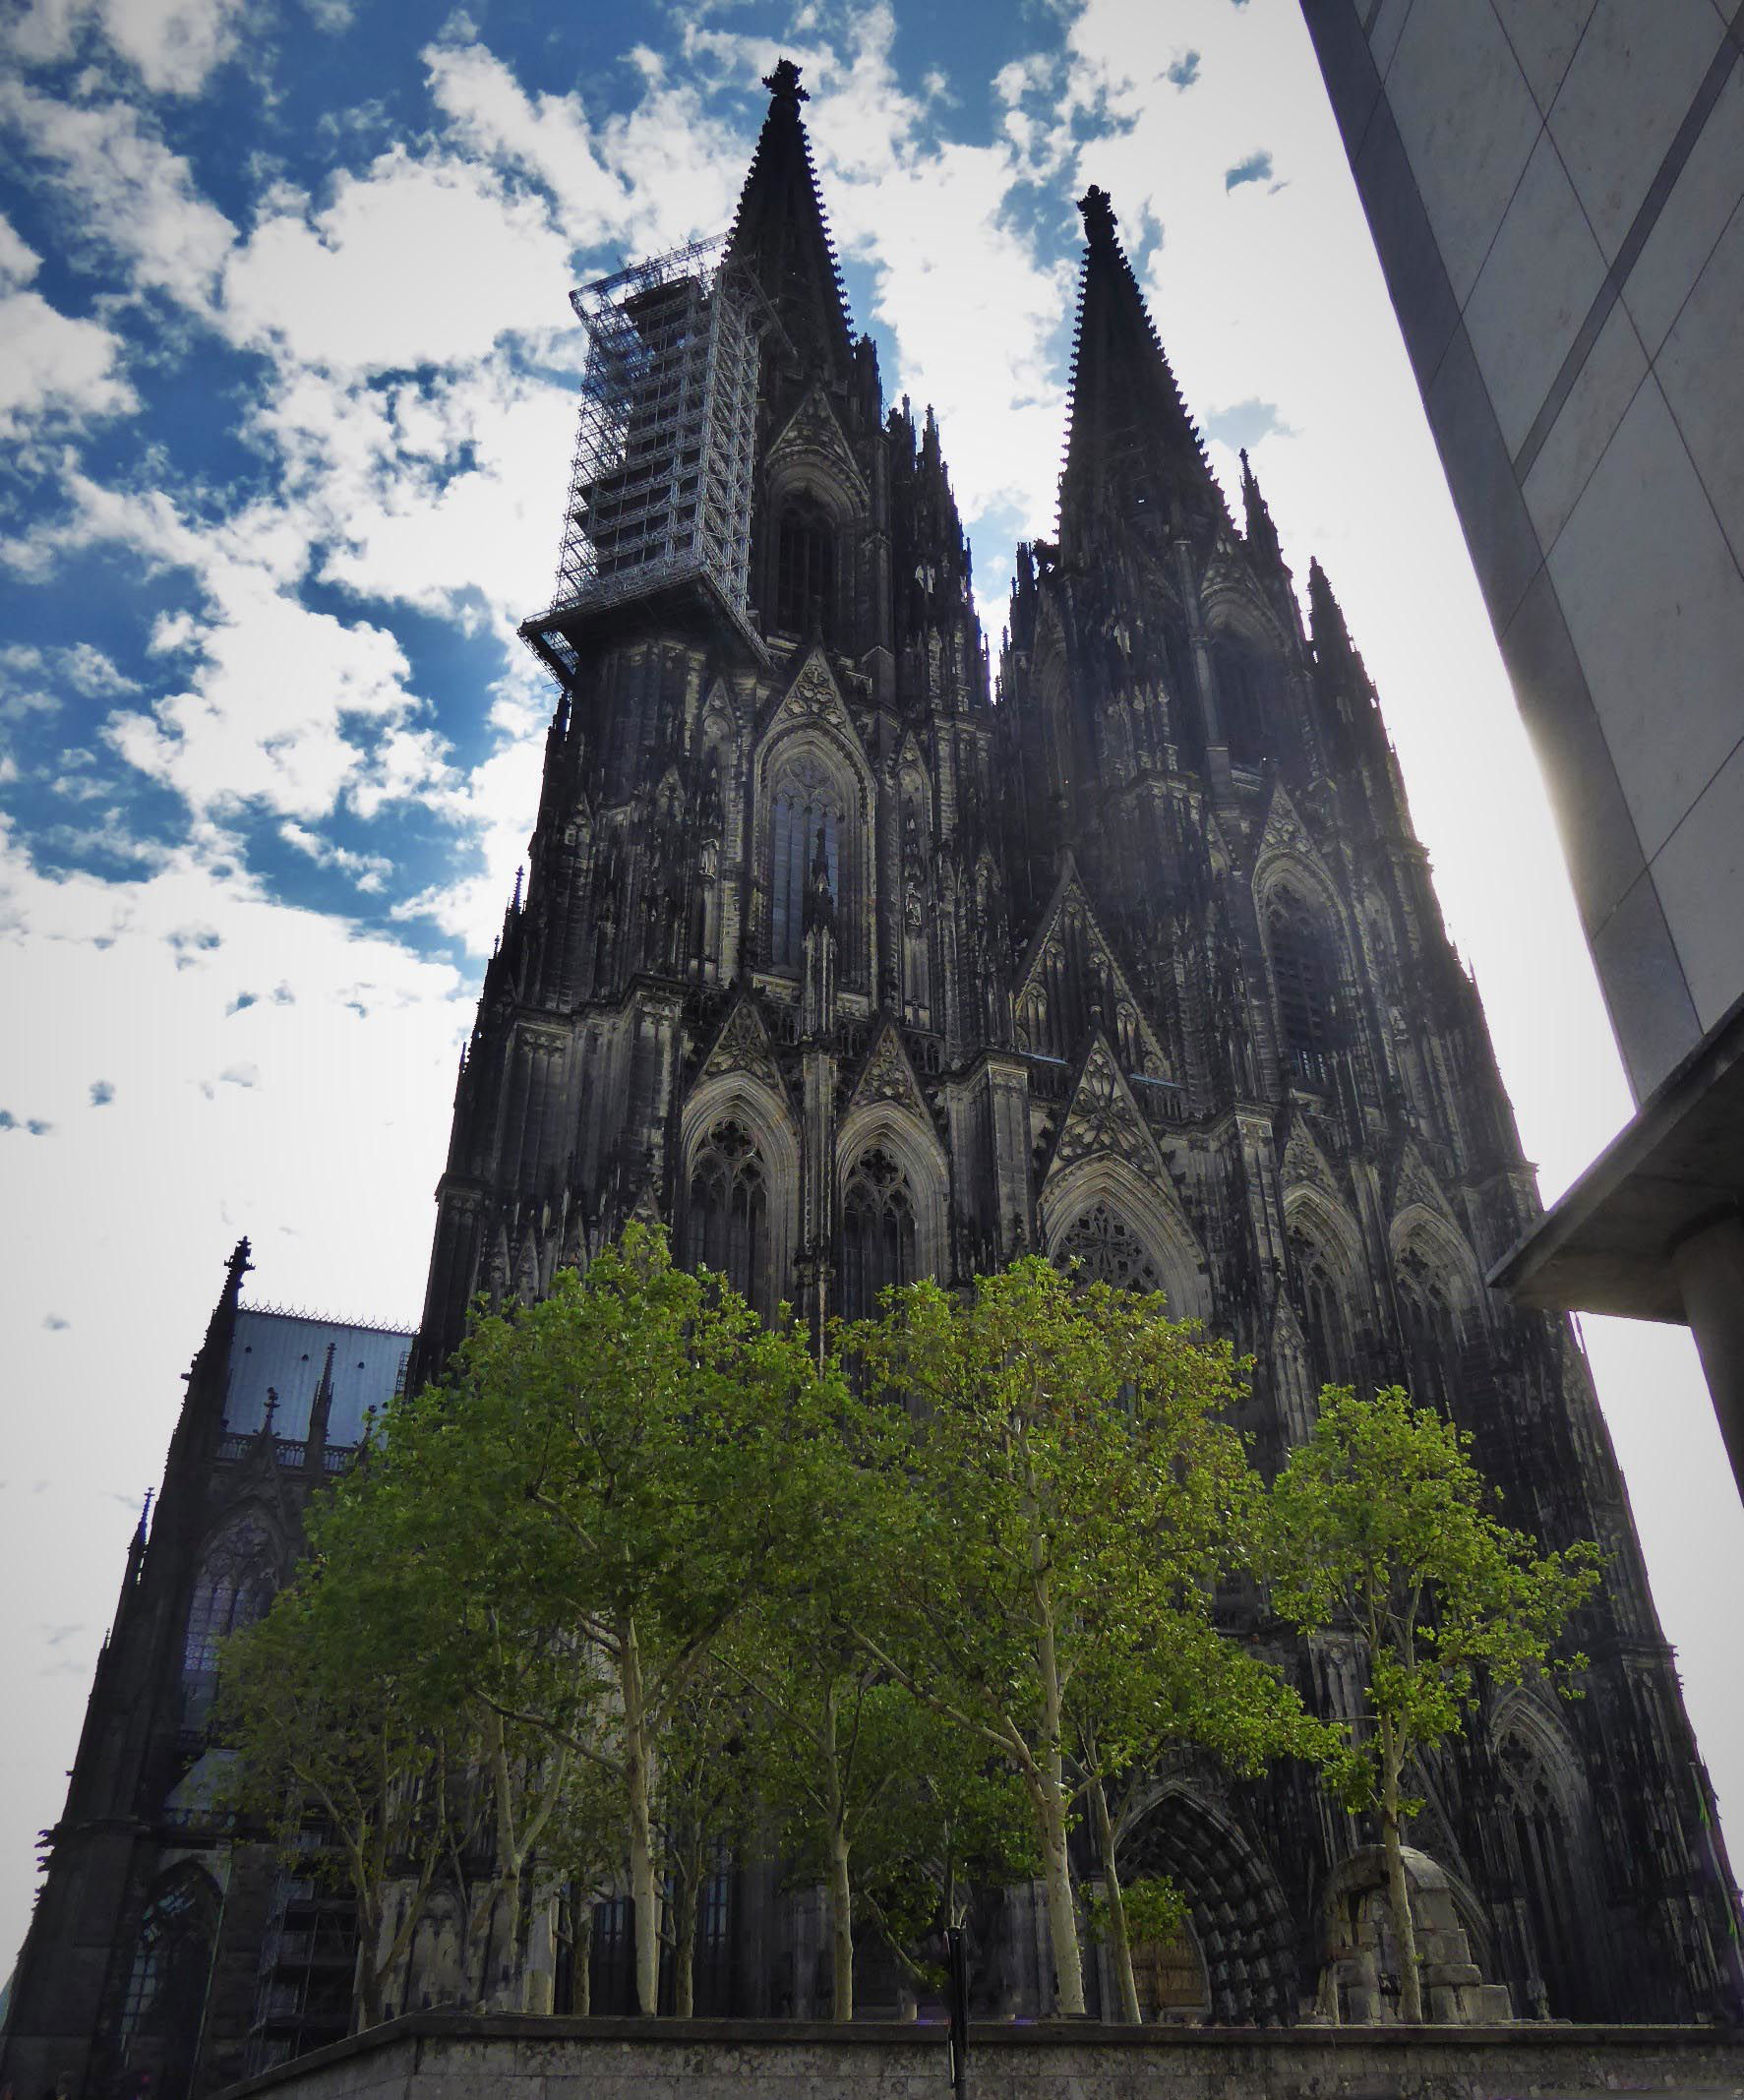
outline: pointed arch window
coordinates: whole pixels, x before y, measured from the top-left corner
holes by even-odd
[[[203,2025],[219,1911],[218,1892],[208,1875],[193,1867],[182,1866],[158,1887],[144,1912],[122,2010],[120,2040],[122,2063],[127,2070],[148,2075],[156,2100],[182,2100],[190,2085]]]
[[[836,576],[836,544],[833,523],[822,506],[812,497],[801,493],[789,499],[781,510],[777,533],[775,626],[780,632],[803,636],[816,630],[826,641],[832,638]]]
[[[917,1275],[917,1230],[913,1191],[903,1167],[881,1148],[865,1152],[848,1175],[843,1197],[843,1221],[839,1288],[842,1316],[849,1320],[872,1317],[878,1311],[878,1295],[883,1290],[912,1283]]]
[[[1291,1242],[1315,1381],[1317,1385],[1353,1383],[1357,1369],[1347,1294],[1343,1280],[1317,1240],[1307,1233],[1293,1229]]]
[[[1063,1265],[1075,1258],[1081,1265],[1079,1273],[1084,1280],[1148,1292],[1163,1290],[1163,1280],[1155,1260],[1136,1231],[1108,1202],[1099,1200],[1076,1219],[1057,1245],[1054,1258]]]
[[[796,975],[803,966],[806,899],[820,838],[835,905],[840,966],[845,983],[862,985],[866,977],[860,900],[862,855],[856,826],[851,819],[852,797],[842,772],[813,750],[801,750],[784,756],[771,771],[766,877],[769,890],[769,968]]]
[[[243,1518],[221,1534],[208,1550],[191,1597],[184,1646],[183,1679],[190,1691],[210,1691],[216,1679],[220,1642],[229,1634],[253,1623],[265,1614],[276,1588],[275,1556],[266,1528],[255,1518]]]
[[[1268,939],[1278,1001],[1282,1050],[1290,1078],[1304,1085],[1321,1089],[1328,1081],[1328,1056],[1334,1038],[1336,968],[1331,944],[1316,915],[1297,899],[1286,896],[1274,903],[1268,921]]]
[[[767,1175],[754,1139],[742,1122],[729,1117],[713,1125],[692,1162],[687,1201],[685,1263],[692,1270],[706,1268],[726,1277],[735,1290],[755,1305],[761,1303],[770,1269],[770,1201]]]

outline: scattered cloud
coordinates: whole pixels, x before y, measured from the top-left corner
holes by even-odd
[[[30,66],[57,63],[80,54],[95,32],[106,38],[113,51],[138,73],[147,90],[184,97],[202,90],[213,70],[235,50],[243,8],[239,0],[30,0],[8,28],[15,56]]]
[[[1273,155],[1269,150],[1260,150],[1251,153],[1225,171],[1224,183],[1227,192],[1243,185],[1258,182],[1270,182],[1273,175]],[[1238,6],[1243,0],[1236,0]]]
[[[1233,450],[1254,447],[1269,436],[1291,437],[1296,434],[1282,418],[1276,403],[1254,396],[1208,413],[1200,421],[1205,438],[1221,441]]]
[[[97,1080],[90,1083],[90,1098],[91,1107],[102,1107],[113,1103],[116,1091],[113,1083],[107,1080]]]
[[[1164,77],[1178,89],[1183,90],[1189,87],[1198,79],[1201,66],[1201,54],[1198,50],[1188,49],[1166,67]]]
[[[0,1109],[0,1131],[9,1131],[21,1130],[32,1136],[43,1136],[51,1133],[54,1127],[51,1121],[33,1116],[20,1118],[9,1110]]]
[[[45,1314],[41,1324],[43,1328],[50,1332],[63,1332],[69,1330],[71,1323],[63,1317],[53,1313]]]

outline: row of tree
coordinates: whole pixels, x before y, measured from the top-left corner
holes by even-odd
[[[367,1458],[310,1512],[310,1557],[263,1621],[227,1644],[220,1713],[241,1806],[293,1843],[314,1827],[356,1902],[360,1942],[355,2019],[372,2024],[439,1888],[460,1904],[465,1994],[480,2005],[549,2008],[549,1966],[529,1958],[529,1919],[564,1909],[583,1993],[593,1905],[618,1892],[631,1901],[636,2002],[655,2011],[664,1944],[688,2013],[702,1892],[727,1856],[758,1853],[828,1892],[835,2018],[853,2016],[855,1936],[875,1935],[917,1981],[938,1926],[961,1922],[972,1887],[1021,1877],[1044,1887],[1058,2010],[1084,2010],[1080,1825],[1124,2019],[1140,2017],[1130,1949],[1179,1920],[1181,1892],[1119,1871],[1130,1797],[1182,1745],[1250,1775],[1281,1757],[1311,1760],[1350,1808],[1376,1811],[1388,1852],[1405,2018],[1422,2010],[1400,1847],[1413,1754],[1458,1730],[1480,1683],[1557,1669],[1552,1643],[1596,1579],[1591,1548],[1546,1555],[1499,1521],[1459,1434],[1395,1389],[1365,1400],[1329,1388],[1312,1438],[1265,1487],[1230,1424],[1245,1367],[1148,1296],[1082,1282],[1030,1258],[957,1295],[925,1282],[887,1294],[882,1317],[842,1330],[821,1365],[794,1324],[765,1325],[721,1279],[676,1269],[660,1232],[635,1228],[536,1305],[477,1320],[440,1384],[394,1405]],[[1276,1625],[1358,1635],[1369,1686],[1362,1713],[1315,1717],[1252,1636],[1262,1609]]]

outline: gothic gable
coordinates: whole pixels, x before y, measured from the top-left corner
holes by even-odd
[[[1100,1154],[1113,1154],[1167,1182],[1167,1175],[1160,1153],[1106,1038],[1099,1033],[1092,1043],[1055,1140],[1049,1169],[1049,1176]]]
[[[872,770],[861,737],[821,646],[812,647],[787,690],[776,702],[768,718],[762,738],[763,752],[789,733],[804,729],[830,731],[846,745],[859,772],[870,789]]]
[[[772,1041],[760,1012],[750,998],[742,996],[734,1003],[696,1074],[695,1087],[699,1089],[707,1080],[741,1074],[757,1080],[783,1102],[791,1106]]]
[[[814,381],[769,450],[767,464],[771,481],[795,482],[816,476],[839,487],[857,505],[864,509],[871,502],[867,484],[820,383]]]
[[[1343,916],[1338,900],[1338,885],[1289,793],[1281,781],[1275,787],[1254,851],[1254,879],[1256,891],[1262,894],[1269,885],[1265,875],[1282,860],[1309,871],[1324,892],[1326,902]]]
[[[1280,1179],[1284,1187],[1306,1185],[1319,1189],[1334,1201],[1343,1203],[1343,1194],[1338,1177],[1303,1117],[1296,1113],[1292,1116],[1280,1167]]]
[[[911,1062],[896,1028],[887,1018],[875,1035],[847,1103],[849,1110],[878,1103],[895,1104],[911,1111],[925,1126],[931,1123],[930,1112]]]
[[[1413,1206],[1426,1209],[1464,1237],[1464,1230],[1445,1193],[1414,1143],[1408,1138],[1401,1147],[1392,1189],[1392,1213],[1395,1218]]]
[[[1021,966],[1013,1003],[1018,1018],[1020,1044],[1026,1032],[1025,1014],[1046,991],[1047,979],[1066,963],[1068,944],[1074,937],[1081,940],[1087,961],[1113,994],[1114,1009],[1103,1011],[1103,1026],[1123,1040],[1130,1032],[1141,1067],[1157,1078],[1166,1076],[1169,1070],[1162,1049],[1124,971],[1103,931],[1072,856],[1068,853],[1052,900],[1044,912]]]

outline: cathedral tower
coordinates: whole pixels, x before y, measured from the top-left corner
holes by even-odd
[[[1307,1429],[1321,1383],[1405,1381],[1472,1430],[1515,1521],[1553,1544],[1595,1535],[1611,1554],[1611,1587],[1585,1626],[1589,1697],[1570,1710],[1525,1690],[1497,1698],[1470,1741],[1435,1763],[1417,1837],[1453,1888],[1473,1958],[1526,2011],[1700,2016],[1726,1993],[1726,1872],[1707,1833],[1704,1782],[1585,1365],[1565,1326],[1501,1304],[1482,1282],[1537,1204],[1473,985],[1449,943],[1374,692],[1323,571],[1310,567],[1306,629],[1273,519],[1245,458],[1236,525],[1159,344],[1105,193],[1090,190],[1057,542],[1020,549],[995,703],[970,590],[970,566],[933,418],[883,407],[872,345],[852,335],[805,135],[798,69],[783,61],[731,236],[583,294],[593,338],[559,598],[524,630],[561,685],[527,883],[509,910],[460,1077],[420,1350],[428,1368],[455,1344],[472,1293],[535,1295],[632,1215],[666,1221],[684,1259],[724,1271],[765,1311],[787,1298],[813,1323],[870,1309],[880,1287],[926,1273],[955,1283],[1029,1248],[1154,1289],[1256,1359],[1246,1427],[1268,1468]],[[1358,1845],[1353,1826],[1298,1781],[1230,1791],[1185,1773],[1164,1785],[1139,1850],[1192,1890],[1197,1988],[1217,2017],[1292,2018],[1316,1988],[1318,1905]],[[1349,1656],[1329,1642],[1293,1661],[1324,1710],[1356,1697]]]

